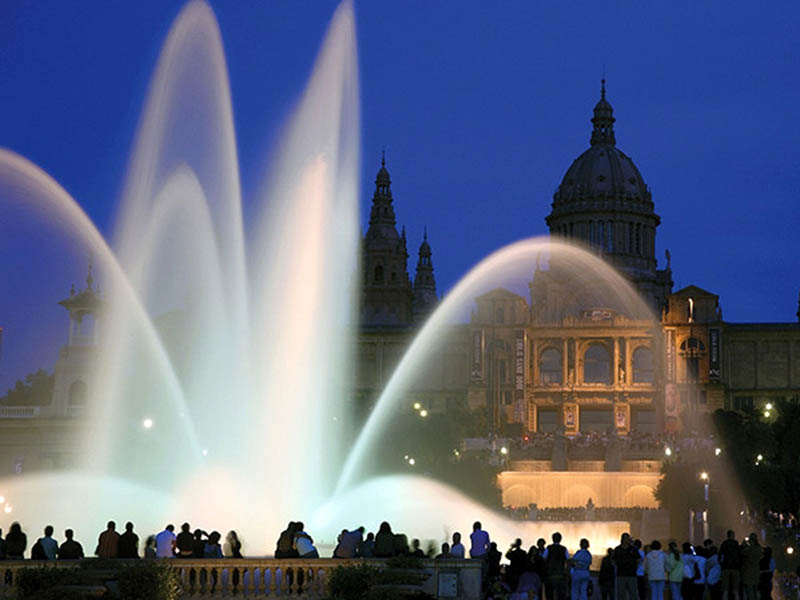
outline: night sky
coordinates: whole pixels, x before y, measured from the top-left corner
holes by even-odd
[[[633,3],[595,2],[356,2],[360,58],[363,152],[362,222],[364,226],[381,150],[385,146],[399,224],[407,225],[412,278],[424,226],[428,226],[439,292],[447,291],[475,263],[495,249],[520,238],[544,234],[553,192],[572,160],[588,147],[591,113],[605,72],[609,99],[615,109],[617,145],[634,159],[651,189],[661,223],[656,239],[661,268],[665,249],[670,249],[676,290],[693,283],[720,295],[726,321],[795,321],[800,280],[797,233],[800,228],[798,148],[800,144],[800,2]],[[110,235],[133,136],[160,47],[182,3],[164,0],[5,2],[0,3],[0,145],[22,154],[49,172],[77,199],[103,232]],[[245,1],[212,2],[222,30],[229,67],[245,203],[260,186],[264,162],[300,94],[336,3],[324,1]],[[39,367],[52,369],[58,347],[66,338],[66,314],[55,304],[84,273],[41,269],[42,260],[0,245],[0,326],[6,328],[0,370],[0,393],[24,373]],[[0,236],[8,240],[15,227],[0,204]]]

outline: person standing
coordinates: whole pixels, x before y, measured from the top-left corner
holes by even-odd
[[[683,580],[681,586],[681,595],[684,600],[693,600],[693,581],[695,573],[695,569],[694,568],[696,556],[692,545],[688,542],[684,542],[682,546],[682,557],[684,573]]]
[[[466,551],[464,546],[461,542],[461,536],[460,532],[454,532],[452,538],[452,544],[450,552],[452,557],[455,558],[464,559],[465,557]]]
[[[721,568],[722,600],[728,600],[728,593],[733,594],[733,600],[739,600],[739,590],[741,582],[742,550],[733,530],[727,530],[727,540],[722,542],[719,551],[719,560]]]
[[[482,525],[480,521],[476,521],[473,525],[473,530],[470,536],[471,545],[470,552],[470,558],[486,559],[490,544],[490,537],[488,533],[482,529]]]
[[[176,540],[176,536],[174,532],[174,525],[168,524],[165,529],[156,535],[156,554],[158,558],[172,558],[175,556]]]
[[[98,543],[94,554],[100,558],[117,558],[118,554],[118,547],[120,535],[116,530],[116,525],[114,521],[109,521],[107,524],[107,529],[100,534],[98,538]]]
[[[561,544],[562,536],[558,531],[552,534],[552,542],[545,550],[545,571],[546,575],[545,584],[545,590],[548,600],[566,600],[567,594],[567,563],[570,558],[569,551]]]
[[[528,555],[521,547],[522,543],[520,538],[517,538],[506,553],[506,557],[509,561],[509,565],[507,569],[507,584],[512,592],[516,591],[521,575],[525,571],[528,564]]]
[[[661,544],[658,540],[654,540],[650,546],[650,551],[646,554],[644,562],[644,571],[650,590],[650,596],[651,600],[663,600],[666,575],[666,556],[661,549]]]
[[[770,600],[773,586],[773,577],[776,566],[773,557],[773,552],[772,547],[766,546],[763,551],[759,566],[760,571],[759,578],[758,589],[760,596],[760,600]]]
[[[588,549],[589,547],[589,541],[584,538],[579,541],[580,548],[573,556],[571,560],[572,565],[571,600],[588,600],[588,586],[591,579],[590,573],[590,569],[592,561],[592,556]]]
[[[759,544],[757,534],[752,532],[748,538],[747,543],[742,549],[742,587],[744,594],[744,600],[758,600],[759,596],[758,591],[758,586],[760,573],[760,569],[759,565],[762,557],[762,548]]]
[[[138,535],[134,533],[134,526],[132,522],[127,522],[125,526],[125,532],[119,537],[118,552],[118,557],[126,559],[138,559],[138,545],[139,539]]]
[[[677,546],[676,542],[673,541],[669,543],[669,551],[666,560],[666,569],[668,573],[668,578],[670,593],[672,600],[682,600],[682,596],[681,589],[684,577],[684,569],[683,558]]]
[[[710,540],[707,540],[708,544],[705,544],[706,554],[706,583],[709,593],[710,600],[722,600],[721,570],[718,553],[716,548]]]
[[[697,548],[694,560],[694,575],[692,583],[692,600],[703,600],[705,594],[706,584],[706,555],[705,548]]]
[[[58,555],[58,559],[63,560],[78,560],[84,558],[84,552],[81,544],[73,539],[74,533],[72,529],[67,529],[64,533],[66,538],[59,548]]]
[[[616,576],[615,565],[613,559],[613,548],[608,548],[606,556],[602,558],[599,574],[598,581],[600,588],[601,596],[601,600],[614,600],[615,596],[614,589],[614,585]]]
[[[621,537],[621,543],[615,548],[612,556],[616,567],[617,576],[616,580],[617,600],[638,600],[638,591],[636,573],[640,558],[638,550],[632,543],[630,534],[624,532]]]
[[[639,597],[639,600],[646,600],[647,590],[646,580],[644,570],[644,559],[646,553],[642,546],[643,546],[641,539],[636,539],[633,543],[637,550],[640,558],[637,567],[636,575],[637,577],[637,589]]]
[[[44,536],[38,540],[41,546],[47,561],[48,560],[55,560],[58,552],[58,542],[52,537],[54,530],[53,525],[47,525],[44,530]]]
[[[192,558],[194,550],[193,545],[193,536],[188,522],[184,522],[181,527],[181,532],[176,537],[177,556],[180,558]]]

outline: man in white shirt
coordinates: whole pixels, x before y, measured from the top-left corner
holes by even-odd
[[[458,531],[453,534],[453,544],[451,547],[450,553],[452,558],[465,559],[465,548],[461,541],[461,535]]]
[[[164,530],[156,535],[156,556],[159,558],[172,558],[175,556],[176,538],[174,531],[174,525],[168,524]]]
[[[470,535],[471,544],[470,553],[470,558],[486,558],[490,543],[490,536],[486,531],[482,530],[482,524],[477,520],[473,525],[473,531]]]

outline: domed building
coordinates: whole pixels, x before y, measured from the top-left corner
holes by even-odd
[[[580,241],[596,251],[630,279],[659,315],[672,286],[669,260],[666,269],[658,271],[655,250],[656,231],[661,218],[656,214],[650,191],[634,161],[616,146],[613,109],[606,97],[605,80],[603,80],[600,99],[594,108],[590,147],[572,162],[553,196],[552,209],[546,219],[551,235]]]

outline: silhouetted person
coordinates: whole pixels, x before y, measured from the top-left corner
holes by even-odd
[[[231,529],[226,537],[226,544],[229,550],[231,558],[238,559],[242,558],[241,548],[242,544],[238,537],[237,533]]]
[[[601,595],[601,600],[614,600],[615,567],[612,556],[613,552],[613,548],[608,548],[606,555],[602,558],[598,579]],[[674,600],[681,600],[677,598]]]
[[[772,547],[768,546],[763,549],[762,556],[759,565],[760,573],[759,578],[758,589],[761,600],[770,600],[773,586],[773,577],[776,566],[773,557],[773,551]]]
[[[465,546],[461,542],[461,532],[454,532],[452,538],[452,543],[450,551],[452,557],[457,558],[464,559],[466,554]]]
[[[473,530],[470,536],[471,545],[470,552],[470,558],[486,558],[490,542],[490,537],[488,533],[482,529],[482,525],[480,521],[476,521],[473,525]]]
[[[22,530],[20,524],[17,522],[13,522],[6,537],[6,555],[8,559],[15,560],[22,560],[24,557],[24,553],[27,546],[27,537]]]
[[[567,562],[570,557],[568,552],[565,547],[561,544],[562,536],[558,531],[552,534],[552,542],[545,550],[545,589],[548,600],[565,600],[567,596],[567,577],[568,573]]]
[[[146,538],[146,540],[143,554],[145,559],[153,559],[157,558],[156,551],[155,539],[155,535],[151,535]]]
[[[370,558],[374,556],[374,534],[371,532],[369,532],[364,540],[358,545],[357,556],[365,558]]]
[[[44,530],[44,536],[38,540],[42,547],[46,560],[55,560],[58,552],[58,542],[52,537],[54,529],[52,525],[47,525]]]
[[[506,553],[506,557],[509,561],[509,565],[506,572],[508,586],[512,591],[516,590],[519,579],[522,574],[527,568],[528,560],[527,553],[521,547],[521,539],[517,538]]]
[[[125,532],[120,536],[118,546],[118,558],[129,559],[139,559],[138,548],[139,538],[137,534],[134,533],[134,526],[132,522],[127,522],[125,528]]]
[[[450,551],[450,547],[449,543],[445,542],[441,544],[441,550],[440,554],[436,555],[434,559],[448,559],[452,558]]]
[[[375,557],[390,557],[393,555],[394,545],[394,536],[389,523],[384,521],[380,525],[379,530],[375,538],[373,553]]]
[[[744,600],[759,600],[758,586],[760,574],[759,564],[762,558],[763,550],[758,541],[758,537],[755,533],[751,533],[748,537],[747,542],[742,549],[742,587],[744,594]]]
[[[118,547],[120,535],[116,531],[116,525],[114,521],[109,521],[107,525],[107,529],[100,534],[98,538],[98,543],[95,552],[96,556],[103,558],[117,558],[118,554]]]
[[[490,580],[500,576],[500,564],[502,557],[502,553],[497,548],[497,544],[491,541],[487,555],[488,565],[488,571],[487,573]]]
[[[298,555],[296,551],[293,547],[294,535],[296,531],[296,524],[294,521],[290,521],[287,527],[280,535],[276,545],[275,557],[276,559],[297,557]]]
[[[412,541],[412,549],[410,553],[410,556],[421,558],[425,558],[426,556],[424,552],[420,546],[420,540],[415,537]]]
[[[195,529],[194,534],[192,545],[192,558],[204,558],[205,542],[204,537],[207,537],[207,535],[204,531],[200,529]]]
[[[617,593],[617,600],[638,600],[637,566],[640,560],[640,556],[636,547],[632,544],[630,534],[624,532],[621,537],[621,543],[614,550],[612,556],[616,567],[617,577],[616,581]]]
[[[357,553],[359,544],[361,543],[364,530],[363,526],[350,531],[343,529],[339,538],[338,543],[334,551],[333,556],[336,558],[354,558]]]
[[[223,558],[222,550],[220,544],[221,534],[214,530],[208,537],[208,539],[204,547],[204,558],[215,558],[213,559]]]
[[[722,572],[721,574],[722,588],[722,600],[728,600],[728,593],[732,594],[734,600],[739,600],[739,590],[741,583],[742,550],[733,530],[727,530],[727,539],[721,543],[719,550],[719,559]]]
[[[66,529],[64,533],[66,538],[59,548],[58,553],[58,559],[63,560],[78,560],[84,558],[84,552],[81,544],[73,539],[74,534],[72,529]]]
[[[47,560],[47,558],[40,540],[41,538],[35,542],[31,549],[31,559],[39,561]]]
[[[405,556],[409,554],[409,547],[408,540],[406,534],[402,533],[395,533],[393,537],[393,556]]]
[[[177,535],[176,540],[177,556],[180,558],[191,558],[193,555],[193,536],[188,522],[184,522],[181,527],[181,532]]]

